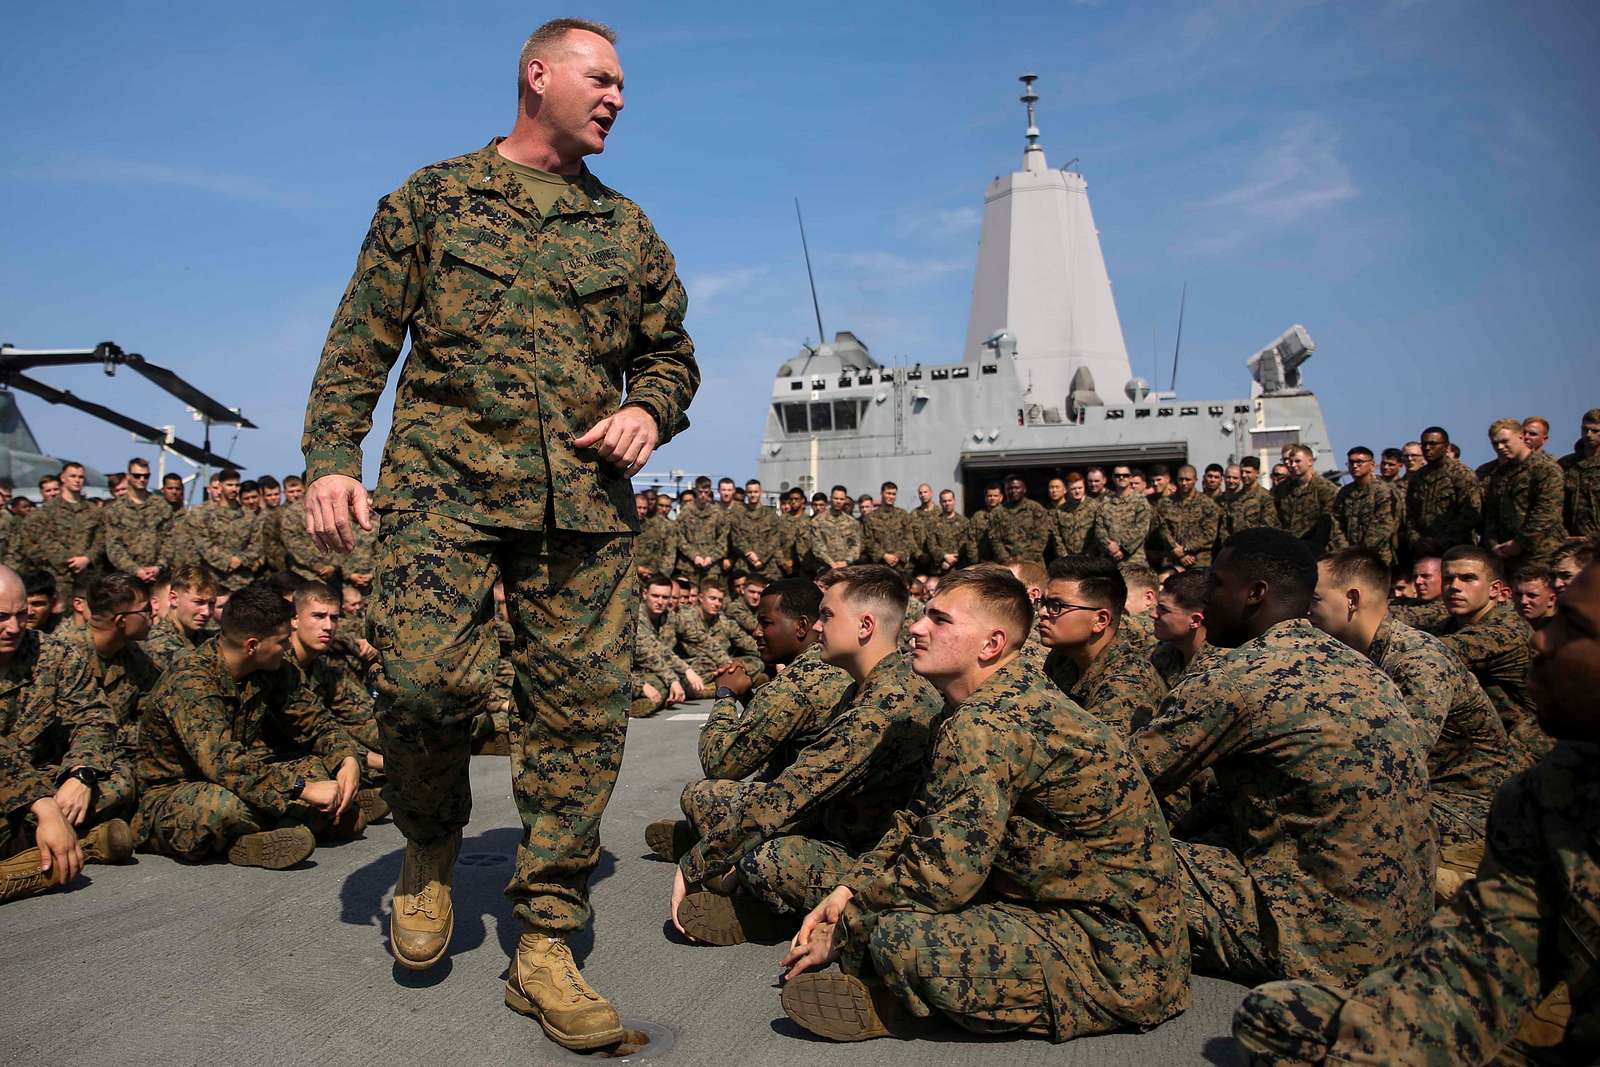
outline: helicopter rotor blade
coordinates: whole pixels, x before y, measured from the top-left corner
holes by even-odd
[[[68,406],[124,429],[155,444],[161,445],[194,462],[215,467],[243,468],[243,464],[194,445],[181,439],[175,439],[169,444],[164,430],[124,415],[97,403],[80,398],[67,391],[60,390],[13,371],[8,377],[8,383],[11,387],[39,397],[52,404]]]

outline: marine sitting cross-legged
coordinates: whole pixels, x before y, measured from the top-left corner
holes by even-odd
[[[1189,953],[1182,915],[1183,893],[1169,836],[1152,791],[1117,731],[1082,710],[1019,657],[1033,615],[1024,586],[1002,567],[981,566],[947,574],[913,632],[915,670],[941,692],[946,702],[922,788],[880,841],[838,880],[838,885],[807,917],[783,964],[789,969],[781,1000],[789,1017],[814,1033],[837,1040],[918,1034],[938,1014],[976,1032],[1013,1031],[1061,1040],[1128,1027],[1151,1028],[1189,1006]],[[817,971],[838,958],[842,971]]]
[[[133,830],[142,848],[192,863],[222,852],[234,864],[280,869],[302,862],[315,849],[315,837],[349,837],[363,825],[353,799],[359,785],[358,746],[328,714],[285,657],[290,638],[291,606],[266,583],[258,581],[233,593],[223,611],[220,636],[197,649],[166,674],[145,702],[140,725],[137,771],[141,796]]]
[[[1127,590],[1117,564],[1103,557],[1080,555],[1059,558],[1050,564],[1048,584],[1039,605],[1039,636],[1050,652],[1044,663],[1044,673],[1075,703],[1118,730],[1125,736],[1149,722],[1166,691],[1165,683],[1150,662],[1147,650],[1134,640],[1123,624]]]
[[[826,573],[818,626],[820,656],[855,680],[820,734],[770,781],[693,783],[683,791],[683,809],[702,836],[680,861],[671,898],[672,919],[679,932],[704,943],[731,944],[795,924],[772,922],[774,914],[802,912],[820,900],[859,853],[875,844],[898,809],[908,803],[921,775],[933,721],[942,706],[937,693],[911,670],[908,656],[895,647],[909,592],[902,578],[886,565],[859,565]]]

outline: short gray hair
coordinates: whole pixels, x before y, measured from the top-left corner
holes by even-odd
[[[525,87],[526,72],[529,62],[542,53],[548,54],[549,47],[572,31],[579,30],[597,35],[614,45],[616,41],[615,31],[605,24],[581,18],[566,17],[549,20],[535,29],[524,44],[519,55],[518,90],[519,96]]]

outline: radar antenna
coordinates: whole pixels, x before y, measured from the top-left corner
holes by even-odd
[[[824,344],[827,340],[820,313],[820,305],[817,295],[811,261],[798,198],[795,198],[796,215],[800,233],[818,331],[818,345]]]
[[[1181,341],[1186,303],[1187,284],[1185,281],[1180,300],[1180,312],[1178,321],[1171,378],[1169,389],[1176,391],[1176,378],[1179,356],[1181,349]]]
[[[1032,72],[1020,76],[1019,80],[1025,85],[1025,92],[1019,99],[1025,104],[1027,113],[1027,127],[1026,131],[1027,151],[1041,150],[1039,143],[1040,133],[1036,124],[1035,105],[1040,98],[1033,84],[1039,77]]]

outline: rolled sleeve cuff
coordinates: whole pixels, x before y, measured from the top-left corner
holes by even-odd
[[[316,449],[305,453],[306,469],[306,484],[310,485],[320,478],[329,475],[343,475],[360,481],[362,477],[362,456],[359,449],[346,447],[330,447]]]

